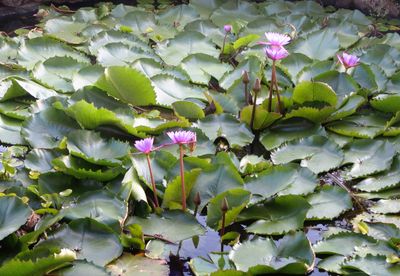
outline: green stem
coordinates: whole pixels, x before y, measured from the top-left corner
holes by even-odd
[[[184,159],[183,161],[184,153],[184,149],[182,144],[179,145],[180,151],[180,167],[181,183],[182,201],[182,210],[185,211],[186,211],[186,198],[185,187],[184,170]]]
[[[151,181],[153,192],[154,199],[156,208],[159,208],[159,204],[157,195],[155,182],[151,165],[150,156],[150,154],[147,154],[147,161],[150,175]]]

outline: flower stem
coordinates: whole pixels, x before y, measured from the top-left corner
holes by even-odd
[[[254,130],[253,128],[254,122],[256,111],[256,107],[257,95],[261,90],[261,82],[259,78],[257,78],[254,85],[253,89],[254,95],[254,99],[252,112],[250,124],[251,129]]]
[[[249,105],[249,101],[248,88],[248,83],[244,83],[244,87],[245,101],[246,105]]]
[[[277,97],[277,101],[278,111],[281,115],[282,113],[281,106],[281,102],[279,93],[279,89],[276,76],[276,72],[275,61],[273,61],[272,74],[271,82],[273,87],[275,86],[275,92]]]
[[[181,183],[182,201],[182,210],[185,211],[186,211],[186,196],[185,187],[184,170],[184,164],[183,159],[184,153],[184,149],[182,144],[179,145],[180,153],[180,167]]]
[[[225,228],[226,212],[223,212],[222,217],[222,224],[221,235],[221,239],[225,234]],[[224,245],[222,239],[221,241],[221,252],[225,251],[224,250]]]
[[[271,112],[272,108],[272,98],[274,86],[274,77],[275,65],[275,61],[273,61],[272,68],[271,79],[269,93],[268,111],[269,112]]]
[[[147,157],[147,161],[150,175],[151,181],[153,192],[154,199],[156,208],[159,208],[159,204],[157,195],[155,182],[153,173],[151,165],[150,156],[150,154],[147,154],[146,157]]]
[[[221,55],[222,53],[223,55],[224,51],[225,46],[228,33],[226,33],[224,37],[222,48]]]
[[[250,124],[250,128],[253,130],[255,115],[256,111],[256,107],[257,93],[258,92],[254,91],[254,97],[253,106],[251,118]]]

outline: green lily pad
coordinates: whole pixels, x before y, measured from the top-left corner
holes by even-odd
[[[264,198],[268,198],[277,195],[287,195],[291,194],[300,195],[304,195],[313,192],[317,185],[317,180],[316,175],[306,168],[301,168],[294,164],[289,164],[285,165],[281,165],[268,168],[260,173],[255,177],[246,179],[246,183],[245,187],[254,195],[259,195]]]
[[[307,215],[307,219],[316,220],[323,220],[332,219],[340,215],[347,210],[352,209],[352,201],[351,197],[347,191],[339,187],[333,186],[324,186],[315,193],[311,194],[305,199],[310,203],[311,207],[308,211]]]
[[[248,226],[246,231],[257,234],[272,235],[277,235],[286,233],[292,230],[296,230],[303,227],[304,220],[306,219],[306,214],[311,206],[309,204],[303,197],[295,195],[283,195],[285,196],[280,196],[273,199],[260,206],[256,205],[245,210],[240,215],[240,219],[248,220],[249,219],[260,219]]]
[[[111,166],[120,165],[121,163],[120,159],[124,157],[128,154],[130,148],[128,144],[114,139],[106,140],[101,137],[100,134],[92,131],[80,130],[76,130],[71,132],[67,136],[67,148],[71,154],[71,155],[79,157],[91,163],[102,165],[106,165]]]
[[[76,253],[77,259],[90,261],[99,266],[103,266],[121,255],[122,251],[122,245],[120,244],[118,236],[108,227],[90,218],[80,219],[74,220],[67,225],[64,225],[54,233],[50,234],[46,240],[39,242],[36,246],[36,248],[45,248],[51,246],[58,246],[64,248],[68,248]]]
[[[32,211],[27,205],[23,203],[21,199],[15,196],[0,196],[0,213],[2,219],[0,225],[0,240],[4,239],[7,236],[17,230],[26,222]]]
[[[305,274],[314,269],[314,254],[309,241],[302,232],[294,232],[283,237],[277,246],[274,241],[268,238],[266,239],[259,238],[236,245],[230,253],[229,257],[234,263],[237,269],[243,271],[253,274],[274,273],[293,274]]]
[[[275,150],[271,155],[272,161],[276,164],[282,164],[297,160],[301,160],[301,166],[309,168],[312,171],[317,174],[321,172],[328,171],[341,165],[344,156],[338,145],[323,136],[311,136],[311,137],[289,143]]]
[[[125,252],[122,256],[107,266],[107,270],[111,275],[116,276],[125,276],[132,275],[149,276],[154,275],[165,276],[169,275],[169,269],[164,260],[155,260],[139,255],[133,255]]]
[[[182,211],[170,211],[168,212],[164,212],[160,215],[152,214],[146,218],[141,218],[137,216],[131,217],[127,221],[126,225],[137,224],[141,226],[142,230],[145,235],[158,236],[163,239],[165,239],[174,243],[180,241],[185,240],[197,235],[201,235],[205,233],[205,229],[201,226],[193,216],[187,213],[183,213]]]

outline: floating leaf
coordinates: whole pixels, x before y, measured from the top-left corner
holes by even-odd
[[[324,136],[311,136],[311,137],[303,139],[299,141],[291,142],[274,151],[271,155],[272,161],[276,164],[282,164],[297,160],[301,160],[301,166],[308,168],[315,173],[318,173],[330,170],[339,166],[344,158],[343,153],[337,145]]]
[[[244,146],[252,141],[254,135],[252,134],[244,124],[242,124],[232,116],[228,114],[223,114],[221,115],[208,115],[203,119],[198,121],[194,126],[202,130],[208,137],[212,141],[219,137],[223,137],[226,138],[232,147],[239,146]]]
[[[323,102],[328,104],[331,106],[335,106],[337,102],[337,97],[335,92],[330,86],[325,83],[321,82],[304,81],[296,85],[293,92],[293,101],[300,104],[303,104],[307,102]]]
[[[190,260],[189,265],[193,272],[197,275],[209,275],[213,273],[230,273],[230,275],[235,276],[240,276],[244,275],[244,273],[236,270],[234,266],[226,254],[222,253],[209,253],[208,258],[200,257],[194,258]],[[228,272],[229,269],[232,269]]]
[[[139,255],[133,255],[125,252],[122,256],[107,266],[107,270],[114,276],[126,276],[135,274],[141,276],[147,276],[154,275],[165,276],[169,275],[169,269],[164,260],[155,260]]]
[[[18,120],[12,119],[6,116],[2,115],[0,115],[0,140],[2,143],[13,144],[19,144],[21,145],[26,143],[24,141],[20,134],[22,125],[22,122]]]
[[[140,225],[144,234],[147,235],[158,236],[162,238],[172,242],[176,242],[191,238],[196,235],[200,235],[204,234],[205,230],[197,221],[192,215],[178,211],[171,211],[167,212],[163,212],[161,216],[153,214],[146,218],[141,218],[137,216],[130,217],[125,225],[136,224]]]
[[[313,59],[322,60],[328,59],[333,56],[338,52],[339,48],[339,41],[336,34],[334,30],[327,28],[314,32],[297,41],[294,47],[294,53],[301,53]]]
[[[377,201],[374,205],[369,208],[373,213],[388,214],[396,214],[400,212],[400,200],[394,199],[390,199],[386,200],[382,199],[382,200]]]
[[[35,66],[32,72],[34,78],[39,81],[46,86],[51,88],[57,91],[65,93],[70,92],[74,92],[74,88],[71,82],[72,82],[73,75],[81,69],[90,64],[86,63],[80,62],[70,57],[52,57],[42,62],[38,62]]]
[[[105,91],[110,95],[120,100],[133,105],[138,105],[143,106],[148,105],[155,104],[155,99],[156,95],[149,79],[145,77],[142,73],[134,69],[126,67],[110,67],[105,69],[104,75],[97,81],[95,85],[99,88]]]
[[[301,168],[297,165],[293,164],[288,164],[286,165],[275,166],[267,169],[258,174],[257,177],[247,179],[245,187],[254,195],[259,195],[264,198],[268,198],[277,195],[287,195],[291,194],[304,195],[313,192],[317,184],[317,178],[308,168]]]
[[[360,138],[373,138],[383,133],[385,129],[385,125],[387,120],[386,118],[376,114],[372,114],[370,115],[356,115],[350,116],[340,120],[327,124],[327,128],[332,131],[338,134],[348,136]]]
[[[187,31],[179,34],[171,40],[158,44],[157,53],[168,65],[172,65],[177,66],[183,59],[191,54],[203,53],[218,59],[219,53],[214,44],[209,41],[210,40],[200,33],[191,31]]]
[[[316,81],[323,82],[330,86],[336,93],[338,97],[338,102],[341,103],[344,98],[349,95],[351,94],[349,93],[356,92],[358,89],[358,85],[353,78],[349,75],[345,73],[340,73],[336,71],[329,71],[318,75],[314,77],[315,82]]]
[[[201,119],[205,117],[204,111],[199,107],[199,105],[192,102],[186,101],[177,101],[172,104],[172,105],[175,112],[179,115],[189,119]]]
[[[159,75],[152,78],[153,85],[156,93],[157,103],[161,105],[169,106],[177,101],[181,101],[187,99],[199,99],[204,100],[206,99],[203,93],[203,89],[197,86],[192,86],[187,82],[168,75]]]
[[[354,163],[350,171],[349,170],[349,175],[354,178],[366,176],[380,172],[389,169],[392,163],[395,152],[393,145],[389,142],[387,142],[376,140],[363,139],[361,140],[356,140],[344,148],[345,154],[344,163]]]
[[[320,219],[321,220],[332,219],[337,217],[345,211],[352,208],[352,201],[351,197],[347,191],[339,187],[335,186],[323,186],[319,191],[310,195],[306,198],[311,206],[307,214],[307,219],[316,220]]]
[[[212,76],[219,81],[225,73],[230,71],[234,68],[230,65],[225,63],[222,63],[217,59],[211,56],[204,54],[194,54],[185,58],[180,65],[185,72],[187,73],[190,78],[192,82],[202,84],[208,85],[209,82]]]
[[[335,108],[330,106],[326,106],[328,107],[320,108],[322,109],[311,107],[302,107],[292,110],[285,115],[285,119],[296,118],[296,117],[303,118],[304,118],[314,123],[320,123],[326,120],[335,110]]]
[[[128,212],[127,205],[122,201],[115,197],[115,195],[109,192],[105,191],[96,191],[92,192],[87,192],[81,195],[75,203],[71,206],[67,205],[63,207],[63,210],[65,217],[72,220],[84,218],[90,218],[106,225],[118,232],[120,231]]]
[[[61,142],[67,134],[71,131],[79,128],[76,122],[67,116],[64,112],[51,107],[43,110],[37,113],[33,114],[31,118],[25,121],[24,125],[21,131],[22,136],[28,141],[31,146],[39,148],[54,148],[58,147]]]
[[[7,236],[17,230],[26,222],[32,211],[21,199],[15,196],[0,196],[0,214],[2,219],[0,225],[0,240],[4,239]]]
[[[400,266],[391,264],[387,262],[387,258],[384,256],[376,256],[369,254],[363,258],[359,257],[349,260],[344,262],[343,268],[351,269],[361,271],[369,275],[395,275],[400,273]]]
[[[51,150],[41,149],[36,148],[31,151],[30,151],[26,157],[25,162],[25,167],[33,171],[44,173],[48,172],[53,171],[52,160],[60,156],[61,154],[55,151]]]
[[[99,64],[105,67],[116,66],[128,66],[134,62],[140,59],[150,59],[160,63],[160,58],[152,52],[150,48],[144,49],[135,45],[128,45],[117,42],[115,43],[109,43],[99,48],[97,57]]]
[[[53,253],[48,249],[35,249],[31,251],[25,251],[21,253],[15,258],[5,263],[4,262],[0,268],[1,275],[8,276],[16,275],[27,276],[39,276],[49,274],[56,269],[67,265],[74,261],[76,257],[74,251],[63,249],[58,253]]]
[[[55,39],[43,36],[44,37],[39,37],[28,40],[23,40],[20,48],[18,52],[18,63],[30,70],[34,67],[37,62],[46,60],[51,57],[70,57],[80,62],[89,63],[89,58],[88,58],[71,47]]]
[[[308,202],[303,197],[295,195],[283,195],[285,196],[280,196],[273,199],[260,206],[255,205],[255,206],[248,208],[240,214],[240,219],[253,219],[257,218],[260,219],[250,225],[246,230],[246,231],[257,234],[270,235],[277,235],[286,233],[292,230],[296,230],[302,227],[307,213],[310,206]]]
[[[72,155],[82,158],[91,163],[102,165],[110,165],[108,166],[120,165],[121,163],[120,159],[124,157],[128,154],[130,148],[128,144],[122,142],[114,139],[111,139],[107,141],[100,136],[100,134],[92,131],[80,130],[70,132],[67,136],[67,148]]]
[[[234,262],[237,269],[248,272],[252,274],[275,273],[292,274],[305,274],[313,269],[315,256],[308,240],[303,232],[295,232],[284,236],[277,245],[269,238],[265,239],[259,238],[236,245],[230,253],[229,258]]]
[[[71,222],[67,225],[64,225],[55,232],[56,233],[49,234],[47,239],[38,243],[35,248],[44,248],[54,246],[66,247],[72,250],[76,253],[77,259],[81,260],[85,259],[92,262],[97,265],[103,266],[122,254],[122,247],[116,234],[108,227],[90,218],[85,218],[83,219],[78,219]]]
[[[298,119],[294,119],[281,121],[277,124],[266,130],[261,134],[260,141],[267,150],[271,150],[280,146],[284,143],[294,140],[311,136],[316,134],[323,133],[323,129],[318,125],[310,122],[306,120]]]
[[[84,179],[89,178],[94,179],[100,181],[109,181],[115,178],[125,170],[121,167],[115,167],[109,168],[89,163],[82,159],[75,157],[67,155],[68,156],[62,156],[53,160],[52,163],[56,170],[60,171],[73,176],[79,179]]]
[[[394,158],[394,159],[390,169],[379,174],[378,175],[369,177],[359,182],[355,187],[361,191],[372,192],[376,192],[384,190],[395,187],[400,183],[400,161],[398,156]]]
[[[90,262],[78,260],[79,261],[74,261],[71,266],[65,268],[59,269],[56,271],[57,275],[64,276],[85,275],[90,275],[103,276],[107,276],[109,275],[104,268],[96,265]]]

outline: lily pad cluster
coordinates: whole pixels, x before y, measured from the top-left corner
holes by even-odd
[[[172,256],[188,261],[194,275],[306,274],[317,268],[338,274],[398,275],[400,268],[399,242],[400,234],[399,205],[400,167],[400,37],[398,33],[376,34],[375,20],[356,10],[325,8],[313,1],[265,1],[258,3],[244,1],[194,0],[187,4],[175,5],[167,1],[139,1],[137,6],[102,4],[76,11],[48,8],[40,10],[41,22],[32,30],[18,29],[13,36],[0,35],[0,275],[167,275]],[[139,153],[134,145],[143,138],[162,146],[171,142],[168,134],[184,130],[194,134],[189,150],[184,151],[179,143]],[[285,47],[285,57],[271,59],[262,42],[265,32],[283,34],[291,40]]]

